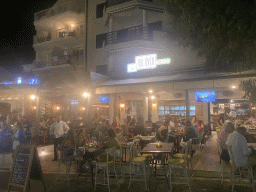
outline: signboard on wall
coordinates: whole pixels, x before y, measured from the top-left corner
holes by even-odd
[[[157,56],[156,54],[151,54],[149,55],[136,56],[135,58],[135,61],[137,69],[138,70],[149,69],[156,68],[156,64]]]
[[[150,55],[146,55],[136,56],[135,59],[135,63],[129,63],[127,66],[127,72],[130,73],[137,72],[139,70],[149,69],[153,69],[157,67],[159,65],[167,65],[171,63],[171,59],[169,58],[157,59],[157,54],[148,54]]]

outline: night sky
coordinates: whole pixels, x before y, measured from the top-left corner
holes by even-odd
[[[1,17],[2,24],[2,29],[0,33],[0,66],[5,66],[6,69],[11,70],[19,70],[22,63],[23,64],[28,64],[32,62],[35,58],[35,52],[33,48],[33,37],[36,33],[33,23],[34,19],[34,13],[52,7],[58,0],[29,0],[21,1],[18,4],[17,1],[12,1],[8,0],[2,8]],[[6,11],[3,9],[6,8]]]

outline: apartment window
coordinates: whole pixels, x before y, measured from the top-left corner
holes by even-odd
[[[100,34],[96,35],[96,49],[104,47],[103,46],[103,44],[104,40],[106,44],[107,40],[107,33],[103,33],[105,34]]]
[[[96,18],[99,18],[103,17],[103,11],[106,4],[107,3],[101,3],[103,4],[98,4],[96,7]]]

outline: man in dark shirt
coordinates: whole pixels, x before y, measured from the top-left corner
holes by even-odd
[[[197,138],[199,137],[199,133],[195,126],[191,124],[191,121],[189,120],[186,121],[185,130],[185,137],[182,139],[185,141],[187,141],[192,138]]]

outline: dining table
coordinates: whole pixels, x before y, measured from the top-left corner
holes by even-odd
[[[128,139],[128,141],[132,141],[136,139],[139,139],[140,141],[140,145],[142,150],[148,143],[152,143],[157,141],[156,136],[142,136],[138,135],[136,136],[135,136],[131,138]]]
[[[159,143],[149,143],[139,152],[142,154],[152,154],[154,158],[155,157],[157,158],[159,157],[163,157],[164,155],[164,161],[170,158],[168,157],[173,155],[174,147],[174,142],[168,143],[164,143],[166,142],[162,143],[161,143],[159,147]],[[154,164],[154,160],[152,164],[156,165],[155,166],[154,171],[154,177],[156,176],[157,166],[157,160],[156,159]],[[165,170],[165,162],[163,163],[161,162]]]

